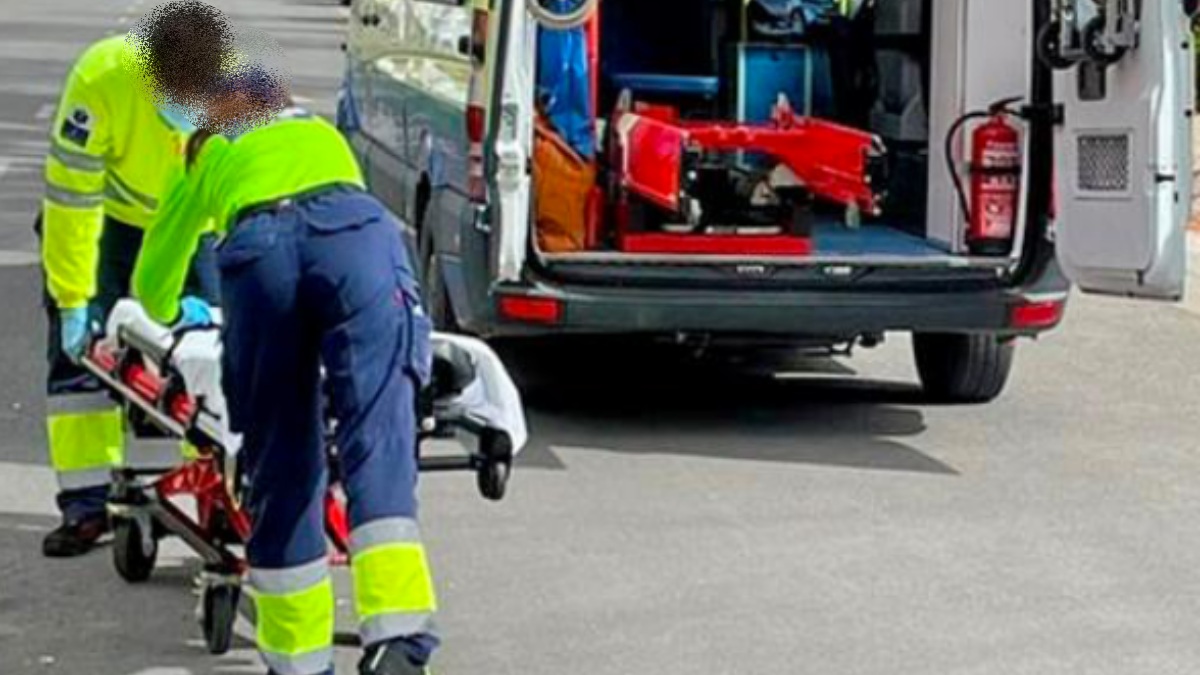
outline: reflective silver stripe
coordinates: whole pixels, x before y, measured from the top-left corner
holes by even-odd
[[[145,470],[156,469],[169,469],[178,466],[182,461],[182,440],[167,438],[141,438],[128,434],[126,438],[124,467]]]
[[[329,578],[329,567],[327,558],[323,556],[319,559],[307,564],[287,568],[269,569],[251,569],[249,575],[250,584],[257,591],[266,595],[283,595],[302,591],[313,587]]]
[[[104,196],[100,192],[84,193],[71,190],[48,184],[45,193],[47,200],[63,206],[74,208],[88,208],[101,205]]]
[[[323,675],[333,668],[333,649],[330,647],[297,655],[285,655],[262,651],[261,658],[274,675]]]
[[[111,480],[112,472],[110,468],[63,471],[57,474],[58,484],[62,490],[75,490],[108,485]]]
[[[360,623],[360,635],[364,645],[369,646],[402,637],[432,633],[433,629],[433,615],[429,613],[388,613],[374,616]]]
[[[133,188],[117,174],[114,172],[109,172],[107,176],[117,188],[126,195],[150,211],[158,209],[158,200]]]
[[[419,527],[415,519],[400,517],[394,517],[371,521],[363,524],[354,529],[350,535],[350,549],[352,555],[359,554],[365,550],[379,545],[391,543],[421,543]]]
[[[70,169],[95,173],[103,171],[105,167],[105,158],[75,151],[53,142],[50,145],[49,155]]]
[[[133,206],[133,203],[111,182],[106,180],[104,192],[104,196],[106,199],[110,199],[127,206]]]
[[[120,406],[105,393],[97,392],[77,393],[55,394],[47,397],[47,412],[48,416],[75,415],[89,413],[100,413],[118,410]]]

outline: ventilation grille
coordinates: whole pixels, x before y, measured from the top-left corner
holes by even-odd
[[[1128,134],[1092,134],[1078,136],[1078,189],[1085,192],[1116,193],[1128,192],[1130,188],[1131,140]]]

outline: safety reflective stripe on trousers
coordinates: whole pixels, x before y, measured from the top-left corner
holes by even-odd
[[[415,520],[407,518],[387,518],[360,525],[350,534],[351,560],[356,609],[360,618],[360,629],[364,644],[370,645],[394,638],[429,632],[436,607],[436,599],[425,551],[419,536],[419,528]]]
[[[99,192],[81,192],[53,185],[47,183],[45,194],[47,200],[58,205],[70,208],[88,208],[99,206],[103,200],[103,194]]]
[[[68,490],[105,485],[109,482],[112,467],[119,465],[122,458],[123,432],[123,418],[120,408],[105,395],[97,393],[55,394],[47,398],[47,433],[51,465],[56,470],[61,489]]]
[[[334,593],[326,559],[321,559],[294,567],[278,569],[251,568],[249,579],[256,605],[258,647],[269,667],[280,675],[310,675],[327,671],[332,665],[332,641],[334,625]]]
[[[260,652],[263,660],[273,675],[323,675],[331,670],[333,663],[333,647],[328,647],[297,655],[285,655],[264,651]]]
[[[143,438],[129,433],[126,438],[124,467],[141,470],[160,469],[170,469],[180,464],[184,456],[184,443],[177,439],[165,438]]]
[[[104,158],[76,151],[65,147],[55,142],[51,142],[49,151],[49,155],[69,169],[83,172],[98,173],[104,170],[105,166]]]

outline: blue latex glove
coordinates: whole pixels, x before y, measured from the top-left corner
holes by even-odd
[[[62,351],[73,361],[77,361],[82,357],[87,346],[90,335],[89,314],[88,308],[82,308],[64,309],[60,310],[60,343]]]
[[[205,327],[214,325],[213,309],[205,300],[192,296],[186,296],[180,300],[180,312],[179,317],[172,328],[176,330]]]

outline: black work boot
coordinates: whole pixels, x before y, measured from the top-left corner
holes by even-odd
[[[53,558],[65,558],[81,556],[90,551],[104,535],[111,531],[107,515],[100,514],[72,522],[66,522],[58,528],[49,533],[43,540],[43,556]]]
[[[398,640],[371,646],[367,649],[359,663],[359,675],[430,675],[429,670],[424,666],[414,664],[408,655],[404,644]]]

